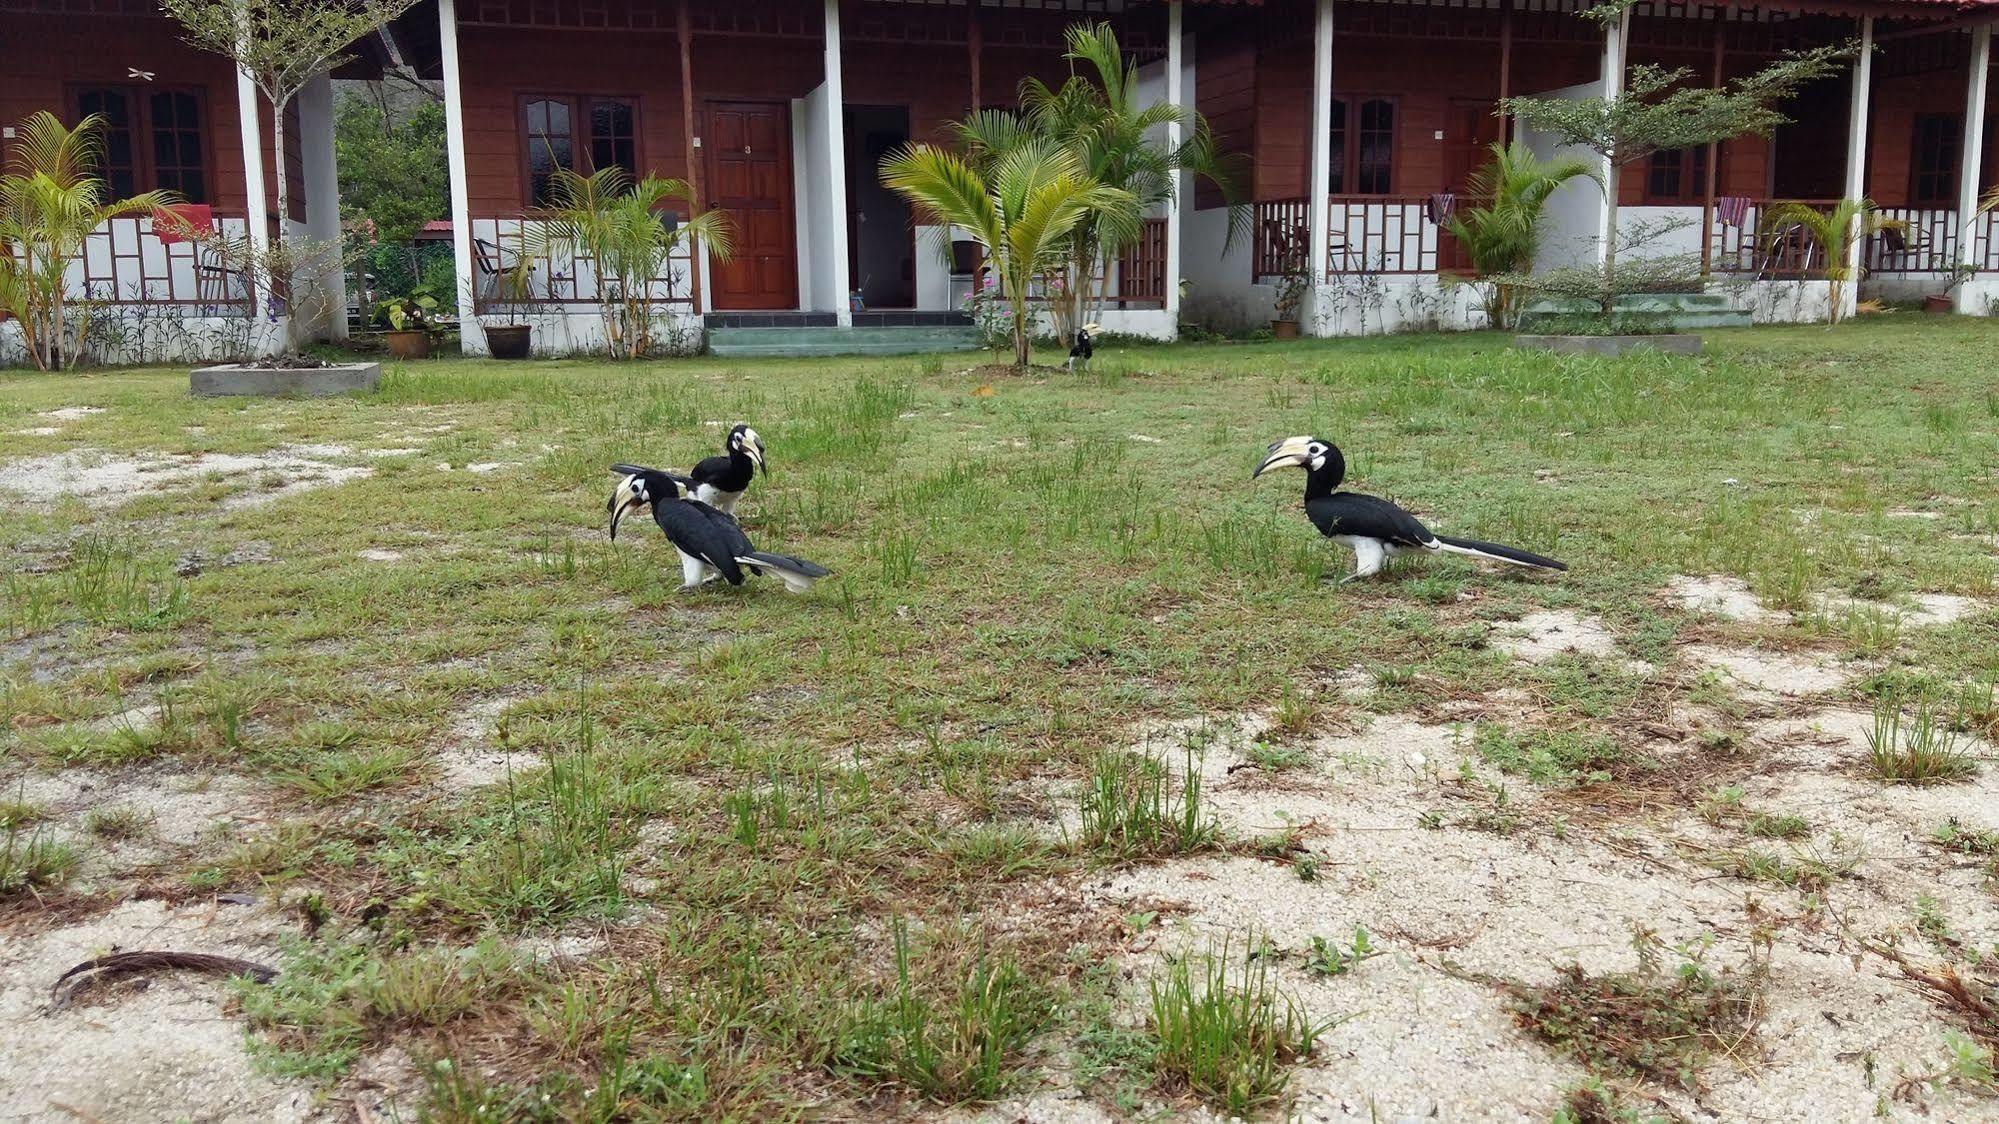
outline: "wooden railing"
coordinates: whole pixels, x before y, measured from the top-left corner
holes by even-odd
[[[1346,274],[1433,274],[1441,268],[1462,268],[1444,230],[1430,219],[1430,196],[1335,195],[1328,200],[1324,271],[1327,276]],[[1252,279],[1265,284],[1295,270],[1307,256],[1310,216],[1307,200],[1285,199],[1255,203],[1252,216]],[[1477,200],[1459,200],[1458,205],[1475,205]]]
[[[1767,229],[1762,217],[1780,202],[1801,202],[1823,213],[1838,205],[1836,200],[1757,200],[1749,206],[1741,224],[1724,223],[1717,214],[1709,223],[1710,268],[1717,273],[1753,273],[1761,276],[1796,279],[1822,276],[1828,264],[1824,248],[1802,228]],[[1949,273],[1963,259],[1958,212],[1953,208],[1880,207],[1878,215],[1898,225],[1869,234],[1859,249],[1859,262],[1867,274]],[[1995,240],[1995,214],[1987,213],[1974,218],[1971,261],[1981,270],[1999,270],[1999,240]]]
[[[531,215],[516,214],[472,218],[475,309],[482,313],[516,304],[533,306],[598,305],[605,296],[594,260],[574,245],[553,245],[527,235],[543,222]],[[693,248],[685,242],[666,261],[663,268],[647,281],[643,298],[655,304],[693,304]],[[525,254],[530,257],[525,286],[511,301],[502,276],[513,272]]]
[[[1803,227],[1793,226],[1767,230],[1762,218],[1779,203],[1798,202],[1823,212],[1837,205],[1835,200],[1755,200],[1743,210],[1740,223],[1725,222],[1719,209],[1711,216],[1708,232],[1708,267],[1713,273],[1750,274],[1768,278],[1807,279],[1822,276],[1827,263],[1824,250]]]
[[[154,231],[151,216],[126,216],[108,220],[86,238],[80,253],[67,263],[65,278],[65,300],[109,305],[174,307],[186,315],[245,316],[253,311],[254,302],[246,256],[248,221],[243,214],[215,214],[213,237],[163,242]],[[18,248],[5,245],[0,251],[18,257]]]
[[[1956,209],[1895,207],[1879,209],[1879,217],[1897,225],[1874,232],[1867,240],[1863,262],[1868,272],[1880,274],[1946,273],[1963,260],[1959,252],[1961,233]]]
[[[1120,255],[1116,265],[1115,299],[1119,307],[1154,305],[1164,307],[1167,295],[1166,247],[1167,243],[1166,219],[1161,218],[1145,219],[1139,240]]]

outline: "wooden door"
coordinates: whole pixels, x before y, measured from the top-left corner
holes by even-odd
[[[1448,105],[1443,148],[1445,190],[1456,195],[1455,206],[1479,206],[1484,201],[1468,198],[1471,177],[1491,160],[1490,146],[1499,139],[1499,120],[1495,114],[1496,102],[1481,100],[1454,100]],[[1467,271],[1472,267],[1469,258],[1449,235],[1439,231],[1439,269],[1447,271]]]
[[[710,259],[710,275],[712,307],[722,310],[796,309],[798,294],[788,107],[781,103],[745,102],[711,102],[707,108],[707,123],[703,137],[710,204],[727,212],[733,231],[734,255],[729,262]]]

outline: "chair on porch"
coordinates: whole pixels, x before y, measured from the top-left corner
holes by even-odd
[[[500,278],[514,270],[518,262],[518,256],[512,257],[496,243],[482,238],[474,237],[473,242],[476,279],[475,292],[480,301],[497,298]]]

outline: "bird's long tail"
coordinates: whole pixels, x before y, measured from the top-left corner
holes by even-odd
[[[830,575],[830,571],[820,565],[794,556],[762,551],[754,551],[735,559],[738,563],[761,572],[767,569],[783,581],[788,591],[797,593],[810,591],[816,581]]]
[[[1436,535],[1436,540],[1442,550],[1453,553],[1483,558],[1515,565],[1559,571],[1566,571],[1569,566],[1559,561],[1513,547],[1477,540]]]

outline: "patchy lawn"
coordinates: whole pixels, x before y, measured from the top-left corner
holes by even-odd
[[[130,1120],[909,1117],[1079,1120],[1227,1111],[1326,1120],[1938,1117],[1990,1114],[1998,935],[1999,403],[1992,324],[1902,317],[1846,326],[1714,333],[1707,358],[1605,361],[1513,354],[1489,336],[1103,351],[1092,374],[980,382],[968,359],[403,365],[366,401],[195,401],[172,370],[0,380],[0,1114]],[[753,540],[836,570],[809,598],[768,582],[680,594],[677,559],[651,528],[612,545],[602,531],[613,460],[688,465],[743,419],[765,435],[773,468],[738,509]],[[1439,559],[1336,587],[1351,561],[1303,520],[1298,474],[1247,481],[1268,441],[1306,431],[1342,444],[1359,488],[1395,497],[1441,529],[1554,554],[1574,569],[1545,577]],[[282,969],[269,985],[182,973],[104,982],[51,1001],[56,976],[89,956],[145,948],[239,956]]]

